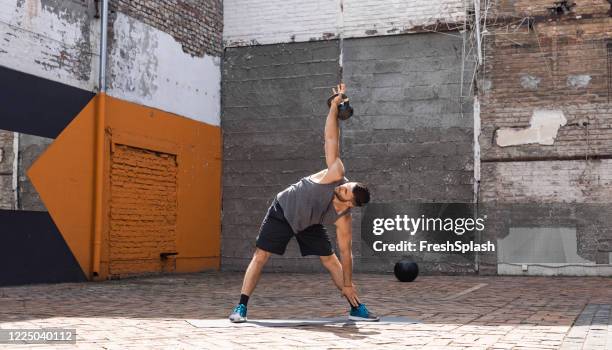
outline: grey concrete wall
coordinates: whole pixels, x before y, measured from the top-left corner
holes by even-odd
[[[222,237],[222,268],[228,270],[243,270],[250,260],[259,226],[275,194],[302,177],[324,168],[323,130],[327,108],[325,102],[331,88],[339,79],[339,49],[337,41],[272,45],[226,49],[223,65],[222,112],[221,125],[224,139]],[[319,270],[318,259],[301,259],[297,245],[292,242],[283,258],[274,257],[267,266],[268,270],[299,271]]]
[[[342,124],[342,155],[349,179],[369,183],[375,202],[392,202],[411,200],[428,201],[471,202],[473,197],[472,100],[460,98],[461,66],[461,37],[437,34],[418,34],[376,38],[345,40],[343,46],[343,80],[347,83],[352,103],[355,107],[355,116]],[[301,177],[324,168],[323,129],[327,109],[324,102],[332,87],[339,79],[339,45],[337,41],[319,42],[270,45],[226,49],[223,67],[223,103],[222,126],[224,141],[222,246],[222,268],[227,270],[244,269],[250,258],[259,226],[269,204],[276,193]],[[354,214],[353,242],[356,270],[385,271],[391,269],[393,261],[373,257],[361,250],[360,227],[361,213],[357,209]],[[293,241],[285,256],[272,258],[267,269],[287,271],[308,271],[321,269],[317,259],[302,259]],[[423,271],[470,271],[472,263],[467,261],[443,264],[444,256],[440,255],[437,260],[423,262]],[[330,236],[336,234],[330,226]]]
[[[462,39],[458,36],[431,33],[421,34],[346,40],[344,44],[344,79],[351,90],[350,97],[356,108],[356,116],[343,125],[343,159],[350,178],[369,184],[372,192],[372,201],[379,203],[399,203],[408,201],[429,202],[471,202],[473,198],[473,101],[468,98],[461,98],[461,55]],[[448,272],[470,272],[474,262],[457,255],[416,253],[411,256],[425,273]],[[397,258],[375,257],[370,249],[360,243],[360,215],[354,215],[354,246],[359,247],[359,269],[367,271],[391,271]],[[467,95],[471,72],[465,71],[464,91]]]

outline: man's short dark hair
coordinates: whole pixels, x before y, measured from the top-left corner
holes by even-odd
[[[353,188],[352,193],[353,191],[355,205],[360,207],[366,204],[370,201],[370,193],[368,188],[365,184],[357,182]]]

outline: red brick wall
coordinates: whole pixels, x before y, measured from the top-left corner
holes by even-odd
[[[496,11],[501,15],[510,16],[552,16],[551,10],[559,0],[497,0],[495,6]],[[569,15],[575,16],[594,15],[598,16],[605,15],[610,8],[610,4],[605,0],[570,0],[566,3],[575,5],[571,6]]]
[[[482,105],[481,113],[482,133],[480,139],[483,161],[504,158],[537,157],[544,158],[612,155],[612,106],[609,102],[610,92],[609,42],[612,45],[612,18],[600,18],[582,21],[546,22],[536,23],[533,30],[525,26],[513,34],[507,34],[501,29],[488,39],[484,75],[485,83],[480,94]],[[533,145],[501,148],[495,144],[495,131],[500,128],[511,127],[521,128],[528,127],[534,109],[561,109],[567,119],[567,125],[560,128],[553,146]],[[578,76],[588,77],[589,81],[586,86],[576,86],[571,83]]]

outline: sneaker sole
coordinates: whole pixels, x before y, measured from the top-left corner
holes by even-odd
[[[380,321],[380,318],[374,318],[376,319],[368,318],[364,318],[356,316],[349,316],[349,320],[360,321],[372,322],[376,322]]]
[[[245,317],[246,318],[234,319],[229,318],[231,319],[229,319],[231,323],[243,323],[247,322],[247,318]]]

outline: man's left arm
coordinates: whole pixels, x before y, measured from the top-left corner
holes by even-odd
[[[351,304],[356,307],[359,305],[359,299],[355,288],[352,279],[353,260],[352,255],[352,218],[350,213],[339,218],[335,223],[336,227],[337,241],[341,257],[341,262],[343,273],[343,282],[342,295],[346,297]]]

